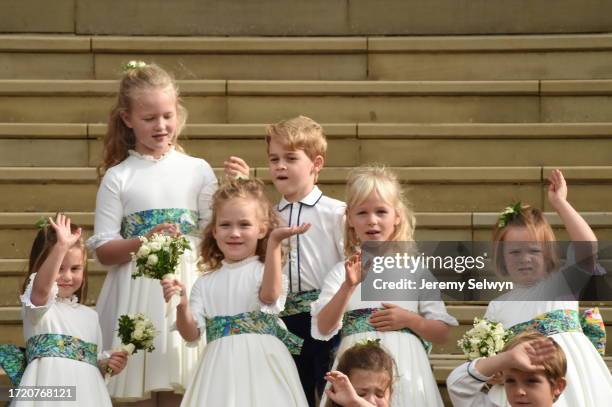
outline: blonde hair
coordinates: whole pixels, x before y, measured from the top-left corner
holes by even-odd
[[[29,283],[30,277],[32,274],[36,273],[47,258],[51,250],[57,242],[57,236],[55,231],[52,226],[47,225],[39,229],[31,248],[28,265],[28,270],[23,283],[21,293],[23,294]],[[83,278],[81,286],[75,294],[80,303],[85,303],[87,294],[87,252],[82,235],[72,247],[77,248],[82,251],[83,261]],[[78,225],[71,223],[71,233],[79,229]]]
[[[508,233],[511,228],[526,228],[537,241],[545,243],[543,248],[543,254],[545,261],[546,270],[549,272],[557,269],[559,265],[559,259],[555,249],[554,243],[556,240],[553,230],[541,211],[528,205],[521,205],[520,211],[507,221],[502,227],[496,226],[493,233],[493,258],[497,273],[503,276],[507,276],[508,274],[503,253],[503,243]]]
[[[567,370],[567,363],[566,356],[562,348],[553,339],[547,338],[552,342],[555,348],[553,355],[549,358],[541,363],[544,368],[544,374],[549,381],[553,383],[557,380],[565,377]],[[525,331],[513,337],[504,347],[503,351],[508,351],[521,344],[527,342],[546,338],[546,336],[537,331],[529,330],[530,331]]]
[[[383,166],[365,166],[354,169],[349,175],[347,183],[346,210],[347,218],[344,231],[344,251],[346,256],[350,256],[357,251],[361,243],[357,237],[354,228],[349,225],[348,218],[351,209],[366,200],[371,193],[376,192],[382,200],[394,208],[400,218],[399,222],[389,240],[394,241],[413,241],[416,221],[410,205],[405,198],[399,182],[395,174]]]
[[[280,218],[265,195],[263,183],[257,179],[231,179],[223,182],[212,197],[212,217],[209,223],[203,231],[203,239],[201,247],[201,252],[202,262],[207,272],[214,271],[221,267],[224,256],[218,246],[213,234],[217,221],[220,209],[228,200],[239,198],[253,201],[257,203],[259,207],[259,219],[266,228],[266,233],[264,237],[258,241],[256,249],[256,254],[261,262],[265,262],[266,249],[270,233],[275,228],[279,227],[281,223]]]
[[[179,95],[179,90],[173,78],[162,68],[154,64],[143,64],[142,66],[134,67],[126,70],[121,79],[116,103],[111,111],[108,122],[107,130],[104,140],[102,163],[96,168],[100,177],[105,171],[121,162],[127,158],[129,150],[135,148],[135,137],[132,129],[126,126],[121,115],[129,112],[135,99],[144,91],[155,89],[172,89],[176,96],[177,129],[170,142],[179,151],[184,151],[178,143],[177,139],[185,124],[187,117],[187,111],[181,103]]]
[[[281,121],[277,123],[269,125],[266,129],[267,132],[266,141],[269,150],[269,145],[272,140],[278,142],[284,147],[291,150],[303,150],[308,157],[313,161],[318,155],[325,159],[327,148],[327,143],[322,126],[313,120],[305,116],[297,116],[297,117]]]

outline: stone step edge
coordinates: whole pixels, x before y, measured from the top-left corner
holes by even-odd
[[[548,176],[553,169],[560,168],[569,182],[605,184],[612,183],[612,166],[568,166],[564,167],[538,166],[482,166],[474,167],[470,166],[454,167],[394,167],[388,167],[397,175],[400,182],[413,184],[424,183],[451,184],[494,184],[499,183],[546,184]],[[31,183],[47,182],[97,183],[98,179],[96,167],[0,167],[0,183],[26,182]],[[319,182],[323,184],[336,184],[345,182],[349,174],[355,167],[325,167],[321,172]],[[252,167],[251,171],[252,175],[261,178],[264,182],[271,183],[271,176],[268,167]],[[218,178],[224,177],[223,167],[212,168]]]
[[[327,138],[390,139],[427,139],[431,138],[452,139],[523,139],[573,139],[578,138],[607,139],[612,137],[612,123],[495,123],[491,124],[479,123],[410,124],[384,123],[371,124],[363,123],[322,123]],[[105,136],[107,124],[89,123],[0,123],[0,139],[28,139],[32,138],[51,139],[97,139]],[[188,124],[180,137],[185,140],[198,139],[264,139],[266,124],[216,124]]]
[[[612,34],[561,34],[539,35],[475,35],[415,36],[383,37],[379,36],[293,37],[196,37],[166,36],[156,37],[65,35],[4,34],[0,36],[0,52],[53,52],[107,53],[146,52],[159,54],[194,53],[247,53],[251,54],[268,53],[340,53],[415,52],[462,52],[564,51],[608,50],[612,48]]]

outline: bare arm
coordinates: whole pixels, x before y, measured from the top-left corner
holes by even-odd
[[[417,313],[407,310],[395,304],[382,302],[382,305],[385,309],[378,311],[371,316],[370,322],[378,331],[393,331],[408,328],[421,338],[434,343],[444,343],[448,338],[450,327],[443,321],[426,319]]]

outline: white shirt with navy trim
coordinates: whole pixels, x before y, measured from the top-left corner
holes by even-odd
[[[446,382],[449,395],[454,407],[499,407],[499,405],[494,403],[486,394],[482,392],[482,388],[491,377],[485,376],[477,370],[475,365],[477,360],[462,364],[451,372]]]
[[[278,212],[288,226],[294,226],[305,223],[311,223],[310,229],[302,235],[295,235],[288,239],[289,243],[289,252],[283,272],[288,276],[290,292],[308,291],[316,289],[320,290],[327,274],[337,263],[344,260],[343,245],[343,233],[346,204],[341,201],[325,196],[318,187],[314,186],[313,190],[305,197],[297,202],[290,202],[282,198],[277,207]]]

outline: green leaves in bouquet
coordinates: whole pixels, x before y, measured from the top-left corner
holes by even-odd
[[[142,245],[152,249],[148,250],[141,250],[133,256],[136,260],[137,270],[132,274],[132,278],[143,276],[161,280],[165,275],[174,273],[182,255],[186,249],[191,249],[190,244],[186,237],[182,236],[178,237],[161,236],[156,234],[151,237],[150,240],[142,238],[143,242]],[[166,241],[157,249],[154,242],[160,243],[162,239]]]

